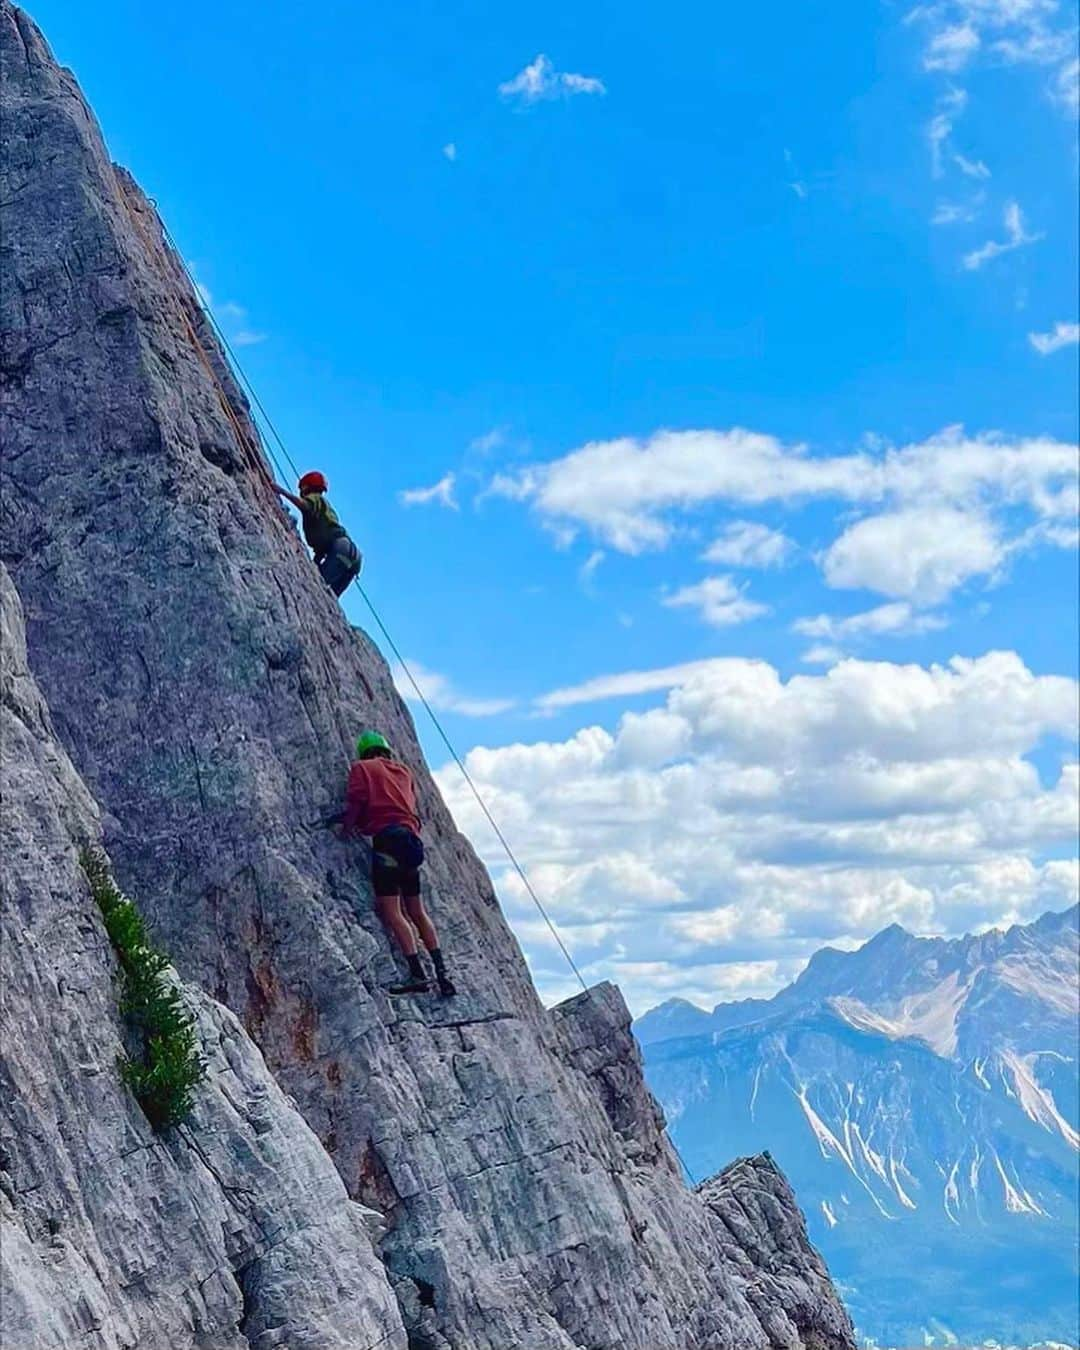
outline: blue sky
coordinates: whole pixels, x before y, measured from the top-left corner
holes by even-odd
[[[327,471],[335,504],[367,555],[365,581],[527,863],[587,975],[618,978],[638,1011],[672,993],[705,1002],[775,989],[823,942],[851,946],[894,918],[919,931],[955,931],[1063,906],[1075,891],[1075,779],[1069,776],[1076,673],[1075,439],[1077,428],[1076,41],[1071,6],[1051,0],[957,0],[788,7],[599,5],[270,5],[100,6],[44,0],[32,12],[93,103],[112,152],[156,199],[298,463]],[[573,987],[451,772],[443,790],[485,857],[547,997]],[[446,757],[420,721],[433,764]]]

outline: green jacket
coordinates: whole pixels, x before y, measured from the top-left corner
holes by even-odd
[[[302,527],[305,539],[314,552],[316,561],[321,560],[329,551],[335,540],[346,535],[344,528],[340,525],[337,515],[323,494],[313,492],[301,496]]]

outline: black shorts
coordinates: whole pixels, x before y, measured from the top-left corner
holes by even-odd
[[[372,840],[372,882],[376,896],[400,895],[407,899],[418,896],[420,892],[419,870],[424,860],[424,849],[421,839],[405,826],[391,826],[378,833]]]

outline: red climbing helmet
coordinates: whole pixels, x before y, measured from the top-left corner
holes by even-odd
[[[301,475],[298,485],[301,495],[308,492],[326,492],[328,487],[327,479],[321,471],[311,471]]]

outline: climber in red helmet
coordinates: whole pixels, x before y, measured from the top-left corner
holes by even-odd
[[[395,759],[386,738],[377,731],[365,731],[357,740],[357,760],[352,764],[347,781],[345,809],[341,818],[343,838],[372,835],[372,878],[377,914],[404,954],[409,968],[409,981],[390,987],[388,992],[398,995],[427,993],[433,989],[419,955],[419,939],[427,949],[434,969],[438,991],[447,998],[457,991],[448,974],[435,927],[421,899],[419,870],[424,859],[413,777],[407,766]]]
[[[328,489],[327,479],[320,471],[313,471],[304,474],[298,481],[299,497],[274,483],[274,489],[300,511],[305,540],[313,550],[315,562],[325,582],[339,598],[361,569],[363,557],[342,526],[325,495]]]

